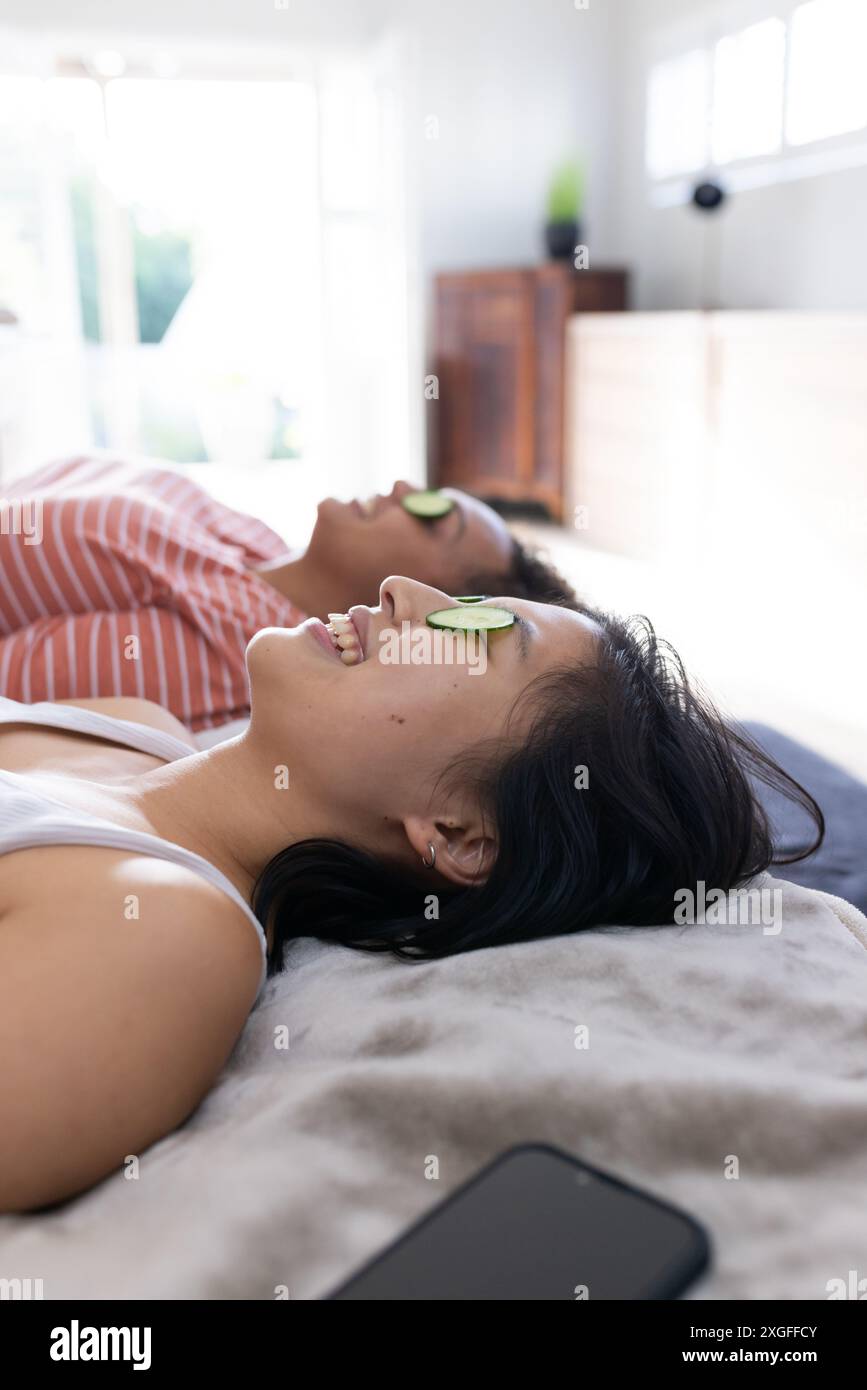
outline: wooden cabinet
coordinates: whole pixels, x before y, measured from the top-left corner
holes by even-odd
[[[493,500],[540,504],[552,516],[560,520],[564,507],[563,423],[565,335],[567,320],[576,313],[625,309],[628,277],[623,270],[576,271],[570,263],[550,262],[539,267],[442,274],[435,278],[435,370],[438,381],[437,407],[431,433],[432,481],[437,485],[452,485]]]

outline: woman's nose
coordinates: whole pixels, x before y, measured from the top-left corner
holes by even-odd
[[[436,609],[451,605],[453,600],[443,591],[404,576],[394,575],[385,578],[380,587],[380,605],[384,612],[400,620],[423,621],[426,615]]]

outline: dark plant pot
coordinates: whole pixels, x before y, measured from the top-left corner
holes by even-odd
[[[575,248],[579,242],[580,226],[576,220],[566,221],[548,222],[545,227],[545,237],[548,253],[550,257],[557,260],[570,259],[574,258]]]

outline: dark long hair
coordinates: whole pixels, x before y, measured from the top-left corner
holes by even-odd
[[[529,546],[512,536],[509,566],[505,571],[479,571],[468,576],[463,582],[462,592],[469,594],[496,594],[552,604],[584,612],[584,606],[571,586],[547,558],[541,549]]]
[[[536,679],[523,693],[511,715],[526,714],[530,731],[515,741],[508,731],[443,774],[474,790],[497,837],[497,859],[486,882],[458,890],[385,862],[346,844],[319,839],[293,844],[270,860],[257,882],[252,905],[261,921],[275,927],[268,974],[281,968],[283,943],[303,935],[412,959],[429,959],[493,945],[572,933],[587,927],[672,923],[676,892],[699,882],[726,892],[775,863],[792,863],[817,849],[824,836],[824,818],[814,798],[691,686],[679,657],[643,617],[625,621],[584,608],[603,628],[596,665],[556,669]],[[787,858],[776,858],[768,818],[756,793],[756,782],[772,786],[805,807],[815,826],[814,840]],[[438,914],[424,911],[436,893]]]

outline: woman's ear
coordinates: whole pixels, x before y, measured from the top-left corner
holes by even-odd
[[[464,823],[459,823],[458,818],[447,816],[441,819],[435,817],[407,816],[404,820],[404,829],[411,846],[426,866],[438,872],[457,887],[479,886],[487,880],[496,860],[497,847],[496,840],[487,833],[480,816],[460,817]]]

